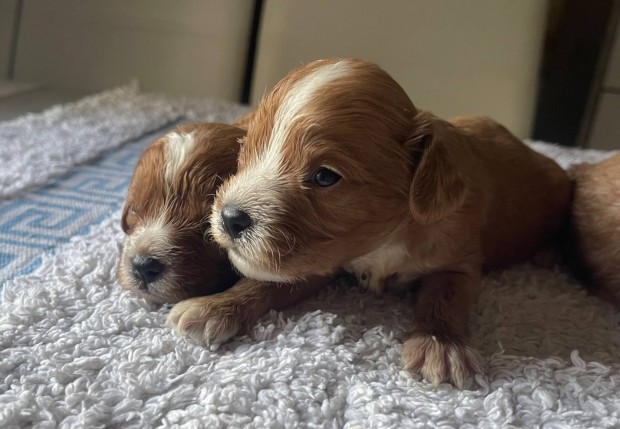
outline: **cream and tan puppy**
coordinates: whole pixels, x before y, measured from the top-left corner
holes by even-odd
[[[496,122],[483,118],[461,118],[449,123],[415,108],[401,87],[378,66],[361,60],[337,59],[314,62],[289,74],[262,100],[251,120],[239,157],[238,172],[220,187],[212,213],[212,234],[241,273],[250,278],[223,293],[224,301],[206,297],[189,300],[172,310],[169,321],[179,330],[207,342],[226,339],[240,329],[236,318],[285,306],[320,288],[324,282],[310,276],[329,276],[343,267],[356,274],[361,283],[377,293],[389,287],[404,288],[417,281],[418,295],[412,310],[417,320],[405,342],[402,357],[405,367],[418,372],[435,384],[448,381],[462,387],[471,374],[482,370],[479,356],[466,343],[468,311],[478,295],[482,273],[530,258],[541,246],[550,242],[562,223],[569,205],[570,183],[564,171],[553,161],[531,150]]]
[[[155,302],[176,302],[190,297],[219,292],[233,285],[239,278],[233,270],[226,255],[208,236],[211,207],[217,188],[229,176],[235,172],[239,147],[238,140],[245,136],[245,130],[222,124],[198,124],[182,126],[159,139],[147,148],[138,161],[129,189],[122,216],[122,229],[127,233],[117,271],[120,285]]]
[[[576,252],[576,258],[572,261],[575,266],[583,265],[586,270],[580,274],[592,288],[593,292],[620,308],[620,238],[620,153],[596,164],[583,164],[572,167],[571,172],[575,181],[575,191],[571,214],[572,250]]]

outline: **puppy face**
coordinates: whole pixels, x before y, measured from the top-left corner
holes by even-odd
[[[251,119],[246,140],[241,149],[237,174],[225,183],[218,192],[212,215],[212,232],[217,242],[227,249],[230,260],[246,276],[267,281],[291,281],[313,274],[328,274],[346,262],[371,251],[387,239],[386,234],[408,218],[410,189],[412,181],[412,158],[406,142],[411,138],[412,119],[416,114],[415,108],[400,86],[377,66],[358,60],[328,60],[315,62],[288,75],[264,98]]]
[[[232,285],[238,279],[226,256],[208,236],[211,207],[216,190],[223,180],[235,171],[239,145],[238,140],[246,134],[243,130],[228,125],[214,124],[183,126],[154,142],[141,156],[132,179],[122,217],[122,227],[127,235],[118,268],[118,278],[123,287],[156,302],[174,302],[194,296],[204,295],[221,291]]]

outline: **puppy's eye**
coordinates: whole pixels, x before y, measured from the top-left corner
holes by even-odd
[[[328,187],[333,185],[337,183],[341,178],[339,174],[327,168],[323,167],[315,171],[312,181],[315,185],[322,187]]]

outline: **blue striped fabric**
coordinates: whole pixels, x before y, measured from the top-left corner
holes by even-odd
[[[68,174],[45,187],[28,192],[17,198],[0,202],[0,292],[5,282],[13,278],[30,273],[40,265],[42,256],[46,253],[53,252],[59,245],[68,241],[74,236],[84,234],[91,226],[100,222],[122,206],[135,164],[141,153],[153,140],[179,123],[162,128],[104,154],[90,164],[78,166]]]

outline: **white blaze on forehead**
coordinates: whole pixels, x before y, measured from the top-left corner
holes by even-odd
[[[162,215],[156,219],[152,222],[145,225],[141,235],[142,240],[170,242],[170,231],[168,226],[165,221],[165,217]]]
[[[183,133],[173,132],[168,134],[164,137],[166,153],[166,159],[164,175],[166,183],[170,183],[178,172],[186,160],[193,152],[196,146],[196,141],[194,137],[194,133]]]
[[[294,125],[308,104],[316,94],[320,93],[324,87],[332,82],[345,76],[349,68],[346,61],[340,61],[335,63],[326,65],[321,67],[299,80],[290,91],[280,105],[276,113],[275,121],[268,146],[266,151],[261,158],[261,168],[271,172],[276,172],[280,165],[280,157],[285,143]]]
[[[166,221],[166,213],[164,212],[159,217],[148,222],[136,229],[128,238],[126,243],[129,247],[127,250],[132,254],[141,254],[145,248],[149,250],[144,256],[155,257],[159,259],[166,257],[173,246],[172,240],[174,232]]]

